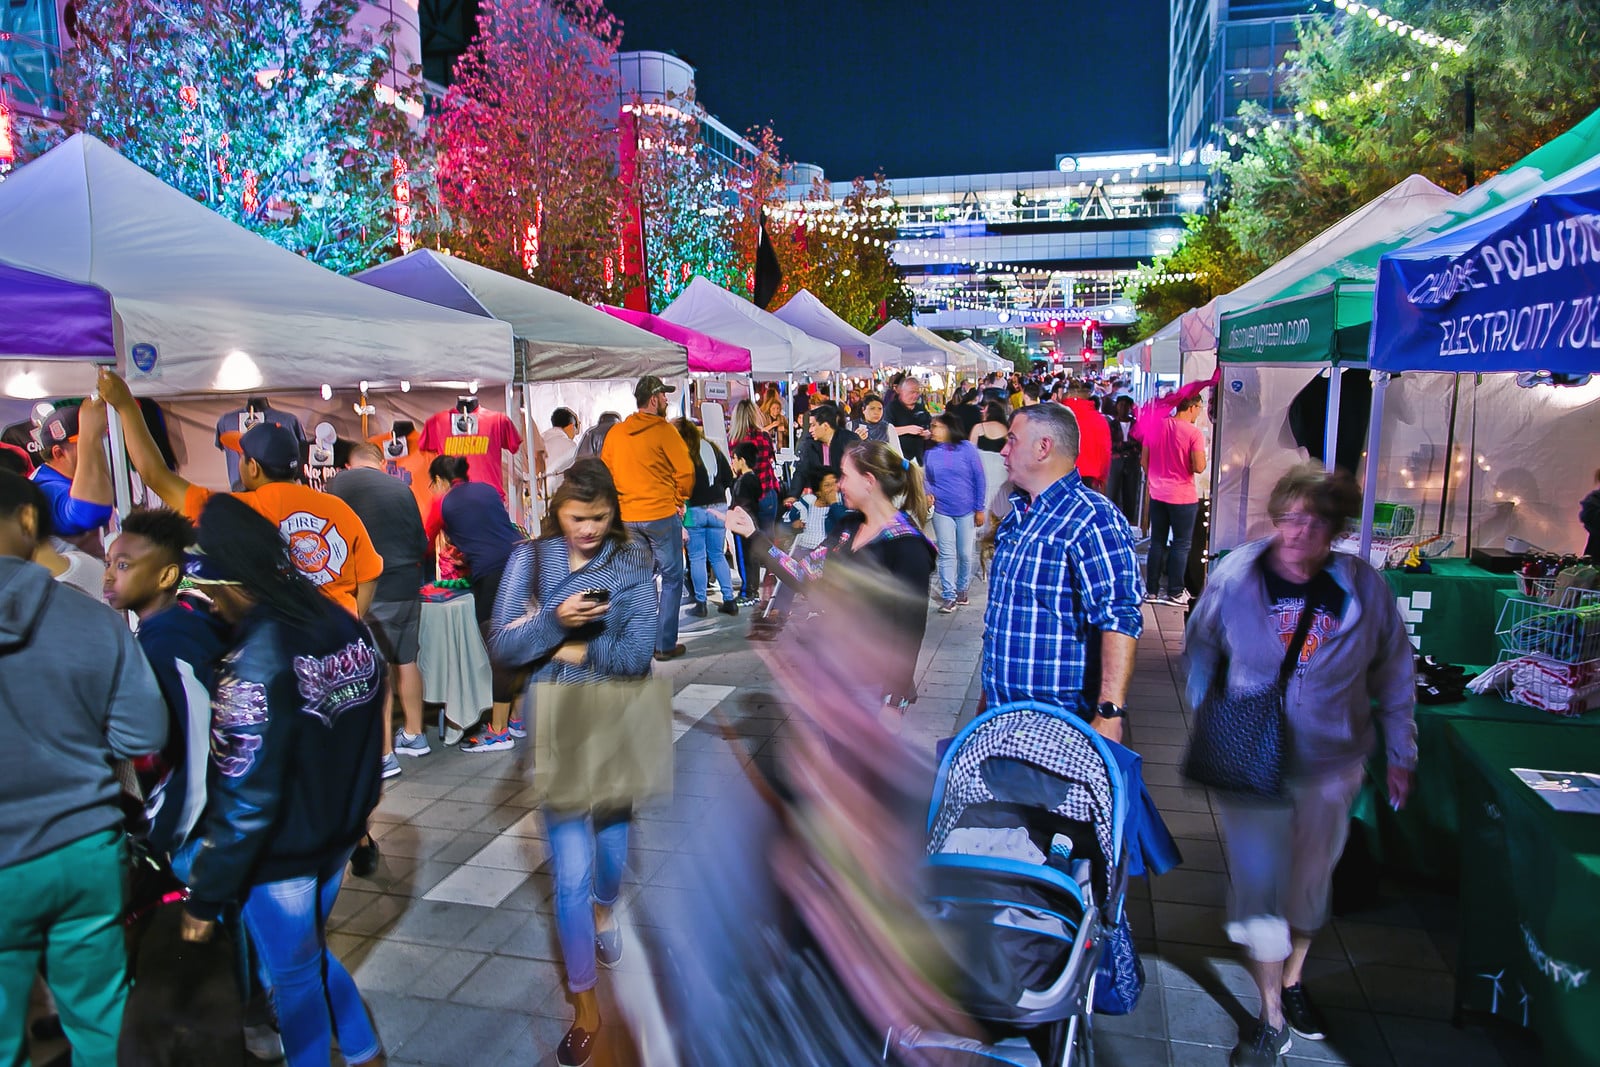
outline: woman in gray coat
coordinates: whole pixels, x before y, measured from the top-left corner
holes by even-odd
[[[1350,810],[1380,730],[1387,752],[1389,802],[1397,808],[1408,798],[1416,759],[1412,650],[1392,592],[1378,571],[1351,555],[1331,553],[1331,543],[1360,506],[1359,493],[1349,476],[1306,464],[1290,472],[1276,486],[1268,503],[1275,530],[1272,536],[1237,547],[1218,564],[1186,630],[1189,704],[1196,708],[1221,670],[1230,693],[1271,685],[1278,675],[1302,612],[1309,601],[1312,622],[1287,688],[1287,800],[1278,804],[1221,795],[1218,816],[1230,872],[1227,936],[1246,949],[1262,1000],[1261,1019],[1243,1033],[1230,1061],[1236,1067],[1272,1067],[1295,1035],[1317,1041],[1325,1036],[1319,1015],[1301,986],[1302,968],[1314,936],[1328,919],[1331,874],[1345,844]]]

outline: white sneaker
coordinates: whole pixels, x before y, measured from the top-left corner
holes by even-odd
[[[263,1062],[277,1062],[286,1058],[279,1032],[270,1024],[256,1024],[243,1026],[245,1048],[250,1057]]]
[[[382,768],[381,775],[383,779],[388,779],[400,775],[403,771],[398,760],[394,754],[391,753],[384,756],[382,760]]]
[[[425,731],[416,735],[409,735],[401,728],[395,733],[393,750],[395,754],[410,757],[421,757],[431,753],[431,748],[428,742]]]
[[[1165,602],[1174,606],[1185,607],[1191,603],[1193,598],[1187,589],[1182,589],[1174,596],[1170,596],[1166,598]]]

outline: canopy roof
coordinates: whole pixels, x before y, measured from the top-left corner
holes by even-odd
[[[1599,155],[1558,178],[1466,223],[1383,256],[1376,288],[1372,366],[1381,370],[1540,371],[1579,375],[1600,372],[1600,327],[1594,304],[1600,288],[1600,160]]]
[[[812,337],[744,299],[717,286],[703,277],[697,276],[658,317],[750,350],[753,374],[759,375],[810,375],[840,369],[840,352],[838,346]]]
[[[118,351],[135,392],[152,395],[308,389],[367,380],[380,385],[401,380],[452,387],[472,382],[504,383],[512,376],[512,340],[507,325],[396,296],[333,273],[232,223],[136,166],[90,135],[78,134],[0,183],[0,259],[69,280],[96,285],[109,292],[122,326]]]
[[[1008,370],[1012,368],[1011,363],[1001,357],[995,352],[974,339],[969,337],[958,343],[961,347],[973,353],[976,358],[975,370],[984,373],[1000,370]]]
[[[1161,375],[1176,375],[1182,373],[1182,354],[1180,340],[1182,317],[1174,320],[1143,341],[1135,344],[1131,350],[1124,350],[1136,363],[1139,369],[1146,373]]]
[[[750,350],[727,342],[648,313],[609,305],[599,305],[600,310],[616,318],[681,345],[687,350],[688,370],[693,373],[749,373],[752,363]]]
[[[95,363],[115,362],[114,319],[110,296],[102,289],[0,263],[0,362],[0,392],[19,399],[40,399],[47,396],[86,392],[93,388]]]
[[[841,355],[840,368],[845,370],[898,365],[903,357],[899,349],[885,341],[874,339],[846,322],[808,290],[803,289],[774,313],[776,317],[811,336],[838,345]]]
[[[602,380],[685,374],[687,367],[684,347],[612,317],[558,292],[434,250],[420,249],[355,275],[357,279],[380,289],[482,317],[508,322],[518,343],[517,381]]]
[[[1327,229],[1243,285],[1180,317],[1180,347],[1182,352],[1219,350],[1218,331],[1220,315],[1266,301],[1286,284],[1385,237],[1400,232],[1435,214],[1453,199],[1452,194],[1420,176],[1412,175]],[[1251,340],[1251,361],[1276,362],[1277,345],[1263,346],[1263,354],[1257,355]]]
[[[1386,253],[1444,232],[1526,196],[1541,184],[1582,164],[1600,154],[1600,110],[1576,126],[1546,143],[1512,166],[1447,203],[1443,209],[1402,232],[1385,235],[1323,267],[1304,274],[1263,298],[1260,306],[1276,305],[1269,314],[1250,318],[1275,318],[1279,321],[1307,320],[1316,328],[1303,346],[1308,359],[1365,360],[1368,351],[1373,308],[1373,292],[1381,259]]]
[[[974,354],[957,343],[946,339],[931,330],[924,327],[913,325],[911,331],[946,354],[944,365],[953,368],[972,368],[975,364]]]
[[[892,345],[902,352],[901,366],[945,367],[949,365],[951,355],[937,336],[914,327],[910,327],[896,320],[891,320],[872,335],[873,339]]]

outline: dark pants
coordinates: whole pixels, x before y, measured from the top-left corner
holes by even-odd
[[[1164,573],[1168,595],[1175,596],[1185,587],[1184,575],[1187,567],[1198,507],[1198,503],[1174,504],[1152,499],[1150,505],[1151,536],[1147,569],[1147,591],[1154,594],[1160,591]],[[1168,545],[1169,533],[1171,538],[1170,549]]]
[[[1143,474],[1138,456],[1125,457],[1117,456],[1112,459],[1105,493],[1122,512],[1130,525],[1135,526],[1139,523],[1143,482]]]
[[[475,616],[487,646],[490,625],[503,571],[498,570],[484,575],[474,575],[470,581],[474,602]],[[492,700],[496,703],[509,703],[515,698],[517,671],[500,665],[491,654]]]

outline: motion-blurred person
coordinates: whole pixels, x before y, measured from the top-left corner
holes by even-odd
[[[997,529],[985,621],[982,685],[988,707],[1031,699],[1080,713],[1104,736],[1120,742],[1125,703],[1142,625],[1140,574],[1131,532],[1125,519],[1104,496],[1089,489],[1077,472],[1078,422],[1071,412],[1057,404],[1039,404],[1013,413],[1004,457],[1014,490],[1010,497],[1011,509]]]
[[[1080,451],[1077,464],[1078,473],[1093,490],[1104,492],[1109,474],[1112,457],[1112,436],[1109,421],[1101,412],[1098,405],[1092,398],[1090,384],[1084,379],[1074,379],[1068,386],[1060,403],[1074,414],[1079,424]]]
[[[620,501],[611,475],[604,464],[588,460],[575,463],[549,507],[556,532],[518,546],[507,567],[490,633],[490,649],[497,661],[532,670],[531,681],[575,687],[615,679],[637,679],[649,676],[656,633],[657,600],[650,553],[620,519]],[[545,814],[556,892],[554,900],[557,930],[575,1010],[574,1022],[557,1049],[558,1064],[580,1067],[590,1061],[600,1024],[596,964],[615,967],[622,953],[621,933],[612,914],[626,863],[630,810],[547,810]]]
[[[754,540],[774,566],[779,579],[802,593],[827,592],[807,599],[824,621],[814,628],[836,635],[856,634],[861,640],[834,642],[846,646],[831,650],[830,667],[882,704],[893,723],[916,697],[915,668],[927,622],[927,590],[936,552],[919,528],[928,520],[928,507],[920,469],[877,442],[859,441],[847,448],[838,484],[845,502],[852,510],[818,548],[798,559],[785,553],[756,530],[753,519],[743,510],[730,511],[728,526],[737,534]],[[826,591],[812,587],[821,580],[826,582]]]
[[[1272,1067],[1290,1046],[1292,1033],[1313,1041],[1325,1038],[1325,1023],[1302,985],[1304,963],[1315,934],[1327,923],[1333,871],[1347,839],[1350,811],[1380,731],[1387,754],[1387,795],[1396,810],[1408,800],[1417,758],[1412,648],[1392,592],[1379,573],[1357,557],[1330,551],[1334,537],[1360,509],[1360,493],[1349,476],[1308,463],[1289,472],[1276,485],[1267,504],[1276,531],[1271,536],[1237,547],[1218,564],[1185,630],[1189,705],[1198,708],[1214,684],[1234,693],[1269,687],[1279,678],[1305,612],[1310,615],[1285,693],[1287,802],[1275,804],[1218,793],[1218,817],[1230,874],[1226,933],[1246,950],[1262,1001],[1259,1019],[1243,1031],[1229,1061],[1235,1067]]]
[[[288,550],[273,524],[236,498],[219,494],[205,504],[199,526],[200,552],[187,566],[188,576],[211,593],[217,612],[234,625],[236,642],[219,672],[213,706],[211,768],[205,814],[195,835],[173,864],[190,888],[181,932],[186,941],[208,941],[226,909],[238,906],[270,990],[289,1067],[327,1064],[336,1030],[343,1059],[352,1065],[387,1062],[354,981],[326,945],[324,928],[342,883],[343,873],[380,795],[384,663],[363,623],[331,603],[290,563]]]
[[[1132,435],[1135,419],[1132,397],[1119,396],[1111,400],[1112,412],[1109,417],[1112,437],[1112,459],[1105,493],[1119,508],[1132,526],[1139,525],[1143,489],[1142,446]]]
[[[503,571],[514,547],[524,538],[511,520],[499,493],[489,484],[469,481],[467,460],[457,456],[437,456],[430,468],[431,483],[440,503],[437,520],[430,519],[425,532],[431,544],[442,531],[468,564],[476,618],[486,637]],[[516,679],[514,674],[494,664],[492,671],[492,704],[490,721],[480,732],[461,741],[459,749],[470,754],[512,749],[517,739],[528,736],[521,716],[511,716]]]
[[[11,471],[0,471],[0,716],[8,741],[0,773],[0,889],[7,903],[0,917],[0,1064],[26,1063],[29,994],[41,965],[77,1064],[113,1064],[128,990],[127,958],[122,929],[127,858],[122,836],[123,814],[112,763],[159,751],[167,737],[167,715],[156,680],[126,625],[115,613],[86,596],[58,588],[45,570],[30,561],[51,506],[40,487]]]
[[[1202,396],[1192,394],[1179,402],[1173,416],[1160,420],[1145,441],[1150,502],[1150,534],[1147,587],[1151,599],[1165,604],[1188,605],[1190,596],[1184,582],[1198,509],[1198,494],[1193,478],[1206,470],[1207,458],[1203,435],[1195,424],[1201,411]],[[1164,592],[1160,587],[1164,576],[1166,584]]]
[[[968,441],[958,418],[948,412],[933,419],[933,446],[924,457],[928,493],[933,507],[932,521],[938,553],[938,570],[941,598],[939,613],[951,614],[961,605],[969,604],[969,589],[976,563],[976,528],[982,524],[986,493],[986,477],[977,449]]]
[[[728,460],[711,440],[705,439],[692,421],[680,418],[673,423],[689,451],[695,470],[695,486],[688,500],[684,525],[687,531],[690,575],[695,601],[689,614],[702,618],[707,616],[708,570],[715,575],[722,592],[722,600],[717,610],[724,615],[738,615],[738,605],[725,550],[726,528],[724,519],[734,476]]]

